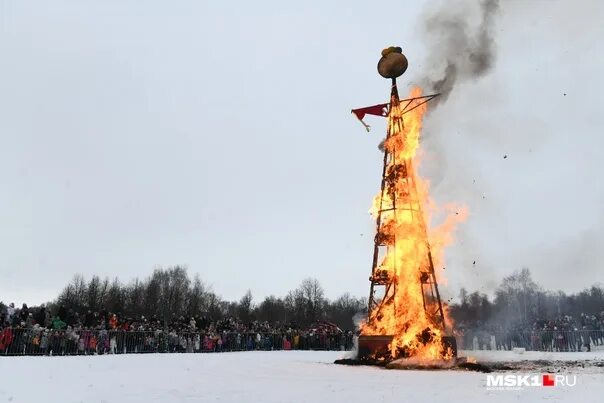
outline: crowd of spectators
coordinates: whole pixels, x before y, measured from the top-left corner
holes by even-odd
[[[205,316],[185,317],[172,317],[168,320],[152,317],[132,317],[113,312],[87,310],[80,312],[60,306],[52,310],[42,306],[31,309],[25,304],[17,309],[12,302],[4,309],[0,309],[0,354],[88,354],[160,352],[219,352],[223,351],[312,349],[319,350],[348,350],[352,348],[354,336],[353,331],[343,331],[334,324],[324,321],[317,322],[305,328],[289,323],[258,321],[243,321],[234,317],[213,320]],[[457,322],[454,331],[461,349],[511,350],[518,347],[542,351],[589,351],[593,347],[604,346],[604,311],[598,315],[580,314],[578,318],[566,315],[554,319],[544,320],[504,327],[495,321],[486,324]]]
[[[486,324],[476,323],[460,323],[456,325],[455,331],[458,338],[461,342],[462,348],[478,350],[510,350],[518,347],[536,351],[590,351],[592,347],[604,346],[604,311],[597,315],[581,314],[576,318],[569,315],[564,315],[554,319],[545,319],[537,320],[532,323],[518,323],[512,326],[505,327],[494,322]]]
[[[352,348],[354,334],[350,331],[344,332],[332,323],[323,321],[317,322],[304,329],[292,323],[250,321],[246,323],[232,316],[214,321],[205,316],[187,317],[175,317],[165,320],[155,317],[132,317],[110,312],[88,310],[82,313],[59,306],[53,313],[43,305],[35,309],[29,309],[25,303],[19,310],[11,303],[0,315],[0,354],[88,354],[160,352],[212,352],[250,350],[281,350],[302,349],[339,350]]]

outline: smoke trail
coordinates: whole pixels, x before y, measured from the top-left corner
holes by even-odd
[[[438,92],[442,94],[436,101],[445,102],[457,83],[477,78],[486,74],[493,67],[496,57],[496,49],[493,32],[494,21],[499,9],[499,0],[484,0],[480,3],[480,18],[478,24],[475,28],[470,25],[470,13],[461,7],[455,7],[449,2],[444,2],[438,10],[432,11],[424,21],[424,37],[429,53],[426,66],[437,66],[436,70],[426,72],[427,76],[419,79],[423,87],[430,92]],[[470,2],[467,7],[476,3]]]
[[[354,359],[358,358],[358,337],[357,332],[360,328],[361,324],[366,321],[367,317],[367,312],[366,310],[363,312],[358,312],[354,315],[352,319],[355,326],[355,333],[353,339],[353,346],[352,350],[347,352],[343,357],[344,358]]]
[[[479,4],[479,20],[476,27],[471,27],[471,8],[476,6],[475,0],[468,0],[461,2],[443,2],[438,9],[430,11],[423,23],[423,36],[429,54],[424,66],[434,66],[434,69],[426,68],[425,75],[418,80],[425,93],[438,93],[442,94],[430,103],[430,109],[446,101],[457,83],[478,78],[486,74],[493,67],[496,57],[496,47],[493,33],[494,21],[499,9],[499,0],[482,0]],[[379,151],[384,151],[384,138],[378,146]]]

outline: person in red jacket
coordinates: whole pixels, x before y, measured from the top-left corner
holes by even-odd
[[[110,330],[114,330],[117,329],[118,325],[118,321],[117,316],[116,314],[112,314],[109,320],[109,326]]]
[[[4,352],[8,349],[12,342],[14,337],[13,332],[11,327],[5,327],[0,334],[0,352]]]

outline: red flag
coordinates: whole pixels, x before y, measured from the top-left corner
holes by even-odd
[[[362,119],[368,114],[384,117],[388,115],[388,108],[389,104],[387,103],[385,104],[380,104],[372,106],[357,109],[353,109],[351,112],[358,118],[368,131],[370,130],[370,126],[364,123]]]

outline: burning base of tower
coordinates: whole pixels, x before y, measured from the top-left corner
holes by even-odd
[[[430,101],[439,94],[423,95],[420,88],[413,88],[408,98],[400,99],[395,79],[402,75],[407,67],[407,61],[400,48],[391,47],[383,51],[378,67],[379,74],[392,80],[390,103],[352,110],[360,120],[366,114],[387,116],[387,133],[383,145],[384,157],[380,190],[372,202],[371,213],[376,223],[376,230],[370,284],[368,316],[360,329],[358,359],[362,361],[389,361],[402,358],[411,358],[415,363],[452,362],[456,357],[456,343],[450,332],[450,326],[446,308],[441,301],[438,285],[443,280],[434,267],[444,268],[443,249],[452,239],[452,232],[459,221],[464,219],[465,213],[463,209],[450,209],[440,224],[434,227],[431,219],[439,210],[430,198],[428,181],[420,177],[416,169],[419,164],[422,123]]]

